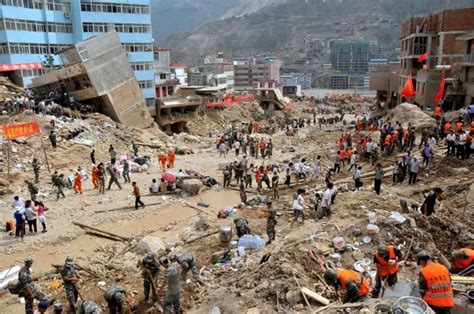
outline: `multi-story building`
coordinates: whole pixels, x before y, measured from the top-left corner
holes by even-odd
[[[174,95],[176,88],[179,84],[179,80],[173,77],[171,70],[171,49],[167,48],[154,48],[153,53],[154,51],[154,68],[155,80],[156,98],[161,98],[168,97]]]
[[[465,45],[464,60],[460,63],[461,67],[460,77],[461,87],[465,97],[465,102],[463,103],[467,106],[474,103],[474,31],[469,33],[458,38],[458,40],[464,41]]]
[[[171,64],[170,67],[171,74],[172,78],[173,78],[179,81],[179,85],[186,85],[188,84],[187,65],[185,64]]]
[[[370,79],[369,84],[369,89],[376,91],[376,97],[378,105],[382,106],[386,109],[396,105],[398,96],[398,86],[400,74],[400,66],[399,62],[394,62],[386,65],[377,67],[375,71],[371,71],[369,74]]]
[[[311,85],[312,75],[311,73],[287,73],[289,74],[284,74],[280,75],[280,84],[283,86],[296,85],[300,85],[303,90],[307,89],[311,89]]]
[[[225,88],[229,90],[234,88],[235,81],[234,80],[234,67],[233,63],[226,60],[223,52],[220,52],[216,54],[210,54],[205,56],[199,61],[199,65],[194,71],[193,80],[198,77],[198,72],[202,77],[206,76],[207,81],[205,85],[216,86],[216,87]],[[195,85],[201,85],[200,83]]]
[[[32,78],[43,73],[43,69],[30,65],[41,64],[56,66],[61,65],[61,60],[56,53],[77,43],[99,34],[114,30],[118,33],[123,47],[127,53],[133,70],[148,106],[153,107],[155,95],[155,86],[154,81],[150,0],[105,0],[101,1],[91,0],[0,0],[0,65],[20,65],[21,70],[14,70],[7,73],[17,84],[25,86],[31,83]]]
[[[435,106],[434,100],[440,85],[442,68],[445,68],[446,90],[443,106],[449,106],[451,101],[457,102],[458,86],[454,85],[460,73],[460,64],[464,60],[465,47],[464,42],[455,39],[474,29],[474,8],[446,10],[425,16],[414,17],[402,23],[401,40],[401,54],[399,92],[403,89],[408,76],[412,75],[413,82],[416,92],[414,102],[422,108]],[[426,61],[418,61],[424,53],[427,57]],[[399,96],[398,103],[406,101]]]
[[[365,74],[368,72],[369,50],[369,42],[365,41],[359,41],[351,42],[343,41],[338,40],[338,41],[330,41],[331,58],[332,68],[343,73],[348,74]]]
[[[280,75],[281,61],[275,57],[259,57],[253,58],[245,58],[233,59],[234,65],[235,86],[242,88],[250,88],[252,89],[258,87],[258,81],[272,81],[278,84],[280,79]]]

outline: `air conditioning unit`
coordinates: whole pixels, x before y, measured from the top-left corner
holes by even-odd
[[[68,19],[71,18],[71,13],[69,12],[64,12],[64,17]]]

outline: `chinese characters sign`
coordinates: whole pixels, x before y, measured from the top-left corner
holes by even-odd
[[[21,137],[29,136],[34,135],[40,133],[40,128],[38,122],[35,121],[33,122],[22,123],[10,125],[3,125],[3,132],[5,136],[9,139],[15,139]]]
[[[21,64],[0,64],[0,72],[5,72],[19,70],[30,70],[43,69],[43,65],[40,63],[23,63]]]

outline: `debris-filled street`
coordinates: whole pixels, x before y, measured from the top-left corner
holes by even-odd
[[[344,296],[325,280],[325,271],[334,267],[361,270],[374,286],[377,270],[372,258],[381,244],[394,245],[400,253],[397,286],[380,289],[385,296],[347,305],[352,311],[390,304],[417,289],[418,271],[415,258],[421,250],[429,250],[434,261],[451,262],[452,250],[474,246],[472,212],[472,160],[446,156],[446,146],[442,140],[433,147],[429,166],[420,166],[417,181],[408,185],[408,176],[401,181],[399,164],[411,150],[413,158],[421,158],[419,146],[422,128],[437,126],[434,120],[414,106],[392,111],[389,121],[382,118],[374,125],[368,123],[368,106],[362,102],[340,106],[330,100],[316,109],[310,100],[305,100],[292,110],[266,114],[257,104],[247,103],[242,106],[204,112],[189,124],[190,132],[167,137],[157,128],[141,130],[121,125],[100,114],[89,114],[80,119],[37,114],[26,111],[18,116],[16,122],[38,121],[43,134],[11,142],[11,184],[3,180],[4,192],[2,196],[3,221],[8,221],[14,196],[29,200],[31,194],[25,181],[34,182],[35,171],[39,171],[35,198],[48,209],[36,221],[46,221],[47,232],[27,231],[21,239],[4,232],[1,241],[2,255],[1,268],[7,270],[14,265],[21,266],[24,257],[31,257],[35,286],[50,298],[68,306],[60,271],[69,255],[81,279],[76,285],[82,300],[92,300],[104,309],[107,305],[102,293],[112,284],[121,285],[130,295],[127,305],[135,312],[158,312],[167,293],[162,290],[156,304],[144,302],[140,262],[151,251],[158,261],[174,252],[189,252],[197,263],[202,285],[190,278],[181,283],[180,300],[182,309],[187,312],[206,313],[216,307],[222,312],[285,312],[309,310],[330,313],[346,307],[341,303]],[[412,127],[416,139],[409,150],[394,142],[390,147],[379,148],[379,138],[389,122],[397,125],[400,119],[402,128]],[[116,172],[120,188],[115,183],[102,194],[95,186],[91,151],[97,164],[117,157]],[[57,194],[58,188],[50,179],[54,171],[64,175],[75,186],[77,172],[82,176],[81,192],[77,193],[64,184],[64,197]],[[430,216],[423,215],[423,203],[429,192],[439,187],[443,191]],[[122,177],[125,159],[129,165],[130,178],[139,188],[144,208],[135,209],[132,185]],[[8,312],[22,311],[18,296],[7,294],[1,298],[1,307]],[[470,276],[452,280],[456,291],[466,291],[473,282]],[[296,191],[301,195],[304,221],[294,219]],[[269,207],[274,208],[275,239],[268,241]],[[349,151],[360,156],[356,162],[362,184],[358,189],[354,184],[353,158]],[[384,169],[380,193],[374,193],[374,172]],[[325,192],[330,182],[334,187],[334,203],[325,204]],[[372,138],[379,156],[367,155],[367,138]],[[173,168],[162,168],[161,156],[169,163],[170,152],[175,152]],[[166,268],[161,266],[154,285],[159,286],[166,277]],[[151,192],[153,179],[164,183],[165,191]],[[57,135],[57,147],[52,150],[49,135],[52,129]],[[339,115],[342,109],[344,120],[331,124],[323,122]],[[33,159],[41,165],[34,171]],[[332,215],[324,217],[328,206]],[[238,219],[247,221],[243,228]],[[46,162],[42,144],[49,158]],[[353,119],[356,111],[360,119]]]

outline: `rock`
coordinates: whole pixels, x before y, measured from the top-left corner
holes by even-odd
[[[183,191],[189,194],[190,195],[195,195],[199,194],[200,190],[203,186],[202,182],[198,179],[192,179],[188,180],[184,180],[182,186]]]
[[[285,297],[287,301],[290,305],[294,305],[297,304],[302,301],[302,296],[300,291],[298,290],[291,290],[287,292]]]
[[[300,304],[297,304],[292,308],[296,311],[304,311],[305,308],[303,304],[299,303]]]
[[[137,246],[140,253],[145,254],[149,252],[157,253],[164,252],[166,251],[165,245],[162,240],[158,237],[150,236],[146,236],[139,242]]]
[[[195,226],[196,230],[201,231],[207,230],[210,226],[209,220],[208,217],[204,216],[200,216],[199,220],[196,222]]]
[[[363,252],[359,250],[357,250],[352,252],[352,256],[356,261],[360,261],[365,257]]]

